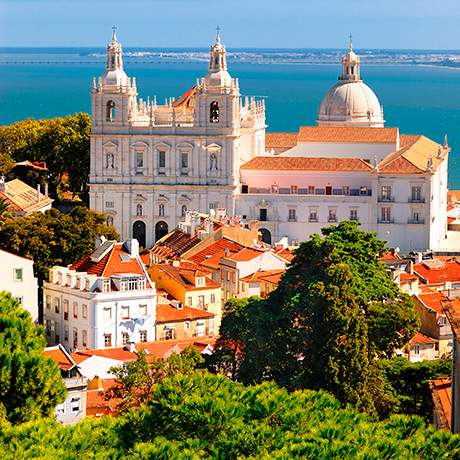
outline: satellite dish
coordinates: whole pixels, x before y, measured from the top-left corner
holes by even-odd
[[[213,209],[210,209],[209,213],[211,217],[215,217],[216,213],[215,209],[211,208]]]

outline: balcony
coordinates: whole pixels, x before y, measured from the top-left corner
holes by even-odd
[[[425,198],[423,198],[419,197],[419,198],[414,197],[410,197],[409,199],[408,197],[408,203],[425,203]]]
[[[394,202],[395,200],[394,196],[379,196],[378,198],[378,202]]]
[[[337,217],[328,217],[328,223],[337,223],[338,221]]]
[[[377,220],[378,224],[394,224],[395,222],[394,223],[394,218],[391,218],[387,219],[379,219]]]
[[[309,220],[310,223],[318,223],[319,221],[318,217],[310,217]]]
[[[286,220],[289,222],[297,222],[297,217],[291,217]]]
[[[345,190],[342,188],[334,188],[330,190],[330,193],[326,193],[326,188],[298,188],[297,190],[284,187],[270,187],[272,188],[264,187],[249,187],[243,184],[242,189],[242,193],[257,194],[286,195],[293,195],[297,196],[299,195],[322,196],[372,196],[372,190],[367,187],[362,187],[358,189],[349,189]]]
[[[408,219],[408,224],[422,224],[422,226],[425,222],[425,219]]]

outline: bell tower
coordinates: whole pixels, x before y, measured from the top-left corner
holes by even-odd
[[[240,95],[238,81],[232,78],[227,69],[226,51],[225,47],[221,42],[219,26],[218,26],[215,43],[210,48],[210,56],[208,70],[208,74],[197,83],[195,117],[195,125],[215,131],[239,129],[240,121]]]
[[[98,80],[94,79],[93,83],[92,98],[92,118],[93,126],[118,126],[128,124],[133,113],[135,113],[137,101],[137,91],[135,79],[130,79],[124,71],[123,64],[122,46],[118,41],[116,34],[116,28],[113,27],[112,41],[107,45],[106,67],[104,73]]]

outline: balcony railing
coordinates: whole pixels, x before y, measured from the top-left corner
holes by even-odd
[[[338,221],[337,217],[328,217],[328,222],[331,223],[336,223]]]
[[[408,202],[411,203],[425,203],[425,198],[418,198],[410,197],[409,199],[408,197]]]
[[[391,218],[387,219],[378,219],[378,223],[381,224],[394,224],[394,218]]]
[[[423,219],[408,219],[408,224],[424,224],[425,222],[425,220]]]
[[[317,195],[324,196],[322,195],[331,196],[372,196],[372,190],[366,187],[363,187],[359,189],[350,189],[346,191],[341,188],[332,189],[330,193],[326,193],[326,188],[316,188],[312,189],[306,188],[298,188],[297,190],[283,187],[278,188],[256,187],[248,187],[247,191],[241,193],[257,194],[288,195],[311,195],[309,196]]]
[[[379,202],[394,202],[395,200],[394,196],[379,196],[378,199]]]

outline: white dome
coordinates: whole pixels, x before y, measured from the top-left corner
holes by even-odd
[[[106,70],[102,78],[105,85],[124,86],[128,84],[128,77],[124,70],[120,68],[110,70]]]
[[[318,114],[318,125],[366,126],[369,127],[384,127],[383,110],[375,93],[361,80],[355,81],[341,80],[331,88],[324,98],[320,106]]]

